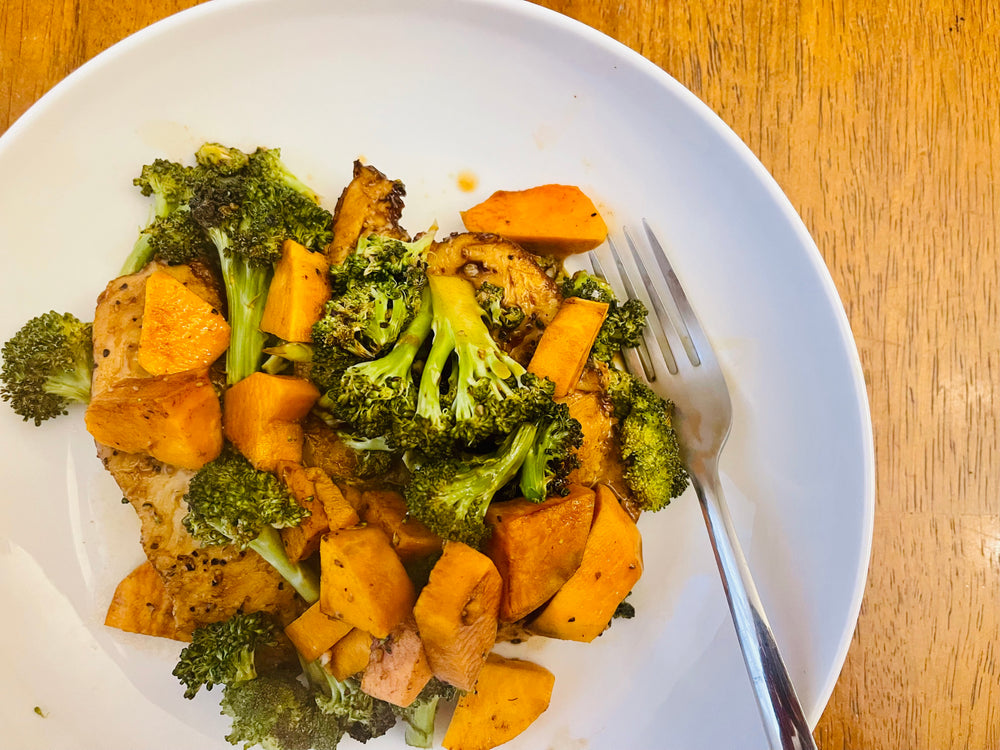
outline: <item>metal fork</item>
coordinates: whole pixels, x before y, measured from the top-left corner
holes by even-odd
[[[719,478],[719,457],[732,427],[732,407],[728,388],[714,352],[660,244],[646,220],[642,224],[660,279],[654,280],[628,229],[622,230],[634,264],[631,268],[610,238],[608,244],[627,297],[638,298],[652,308],[660,325],[645,338],[646,352],[639,348],[622,352],[630,371],[662,396],[675,403],[674,421],[682,447],[682,454],[700,502],[740,644],[771,750],[816,750],[816,746],[767,619],[729,513]],[[658,379],[650,353],[659,350],[671,376]],[[596,273],[612,283],[593,252],[590,259]]]

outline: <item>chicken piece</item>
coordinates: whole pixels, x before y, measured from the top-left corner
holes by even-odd
[[[141,332],[141,324],[145,301],[145,282],[154,271],[162,269],[169,273],[186,287],[218,309],[222,309],[222,301],[216,280],[208,267],[199,263],[171,266],[153,262],[137,273],[113,279],[98,298],[93,325],[93,347],[95,366],[91,391],[92,398],[125,379],[150,376],[139,364],[137,357]]]
[[[188,631],[201,624],[225,619],[239,612],[264,611],[274,613],[282,623],[289,621],[299,614],[295,592],[273,568],[254,552],[227,545],[203,546],[188,533],[181,522],[188,511],[184,496],[194,472],[166,465],[146,456],[123,453],[99,445],[98,455],[140,518],[141,526],[141,543],[149,561],[163,580],[167,597],[173,601],[173,615],[178,628]]]
[[[459,275],[471,281],[477,289],[484,283],[488,282],[504,289],[503,305],[519,307],[525,314],[525,321],[504,340],[503,345],[519,362],[527,363],[544,328],[552,321],[563,299],[557,285],[538,264],[532,255],[513,243],[493,234],[455,233],[433,246],[428,256],[428,274]]]
[[[400,180],[390,180],[376,168],[355,160],[352,180],[343,191],[335,207],[333,227],[333,239],[326,249],[327,260],[332,264],[339,264],[355,249],[360,238],[375,233],[406,241],[411,237],[398,225],[404,205],[405,187]]]

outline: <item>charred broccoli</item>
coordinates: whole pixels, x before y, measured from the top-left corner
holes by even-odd
[[[143,166],[139,176],[132,181],[144,196],[153,198],[150,221],[135,243],[121,270],[121,275],[131,274],[138,271],[155,257],[164,256],[172,258],[174,262],[186,262],[200,256],[208,251],[207,239],[192,219],[188,204],[193,194],[194,187],[201,170],[164,159],[157,159],[150,164]]]
[[[315,701],[315,691],[300,682],[301,671],[296,666],[276,669],[250,680],[226,686],[220,705],[223,714],[231,717],[231,732],[225,737],[232,745],[241,745],[246,750],[258,746],[272,750],[335,750],[345,733],[342,722],[336,717],[323,713]]]
[[[342,264],[331,266],[331,298],[325,307],[324,316],[313,326],[313,340],[321,347],[341,349],[361,359],[371,359],[382,355],[391,348],[420,307],[421,295],[425,282],[425,254],[434,238],[430,231],[413,243],[376,235],[363,237],[354,251]]]
[[[288,581],[308,604],[319,600],[319,582],[316,573],[304,563],[289,561],[277,529],[297,525],[310,513],[297,503],[274,475],[254,468],[247,459],[233,449],[227,448],[218,458],[202,467],[191,480],[185,499],[189,510],[182,523],[193,537],[206,544],[233,544],[239,547],[253,549]]]
[[[408,707],[393,706],[393,711],[406,722],[405,739],[407,745],[420,748],[431,748],[433,744],[435,721],[440,700],[450,701],[456,699],[460,691],[456,688],[436,678],[432,678]]]
[[[258,613],[238,614],[226,620],[202,626],[193,631],[191,643],[183,649],[172,674],[186,687],[184,697],[192,699],[203,686],[210,690],[216,685],[229,685],[257,678],[255,655],[259,647],[276,645],[275,628],[268,614]]]
[[[673,404],[657,395],[646,385],[628,373],[611,368],[608,392],[612,402],[617,423],[617,434],[625,467],[624,477],[640,508],[649,511],[659,511],[687,488],[689,478],[682,459],[677,435],[671,421]]]
[[[93,368],[92,325],[81,321],[71,314],[50,311],[28,321],[3,345],[0,395],[24,421],[33,420],[36,426],[47,420],[67,413],[67,407],[73,403],[85,403],[89,402]]]
[[[513,330],[520,326],[525,318],[525,312],[516,306],[503,306],[504,289],[489,282],[483,282],[476,291],[476,300],[484,310],[487,321],[495,337],[502,340]]]
[[[279,150],[260,148],[250,154],[214,143],[205,143],[195,154],[197,165],[191,168],[160,159],[145,167],[136,182],[145,194],[155,197],[154,219],[139,238],[144,249],[134,250],[125,267],[135,271],[154,256],[168,263],[186,263],[200,257],[219,265],[225,288],[232,334],[227,357],[227,379],[230,386],[258,370],[266,338],[259,328],[275,264],[280,257],[284,240],[292,239],[314,251],[321,251],[332,237],[332,215],[318,204],[316,194],[293,176],[281,161]]]
[[[580,423],[571,418],[567,406],[550,401],[547,412],[519,425],[503,441],[495,451],[485,454],[460,454],[426,459],[413,467],[410,483],[405,487],[405,498],[410,512],[443,538],[461,541],[473,547],[481,547],[489,534],[484,521],[486,511],[494,496],[520,473],[519,491],[529,500],[540,502],[555,494],[565,494],[567,473],[577,464],[575,450],[583,443]],[[547,392],[551,394],[551,381],[542,381],[548,384]]]
[[[352,738],[362,743],[384,734],[396,724],[396,717],[391,704],[373,697],[362,691],[358,679],[350,678],[340,681],[318,663],[318,660],[304,665],[305,674],[314,692],[314,700],[321,713],[339,723]]]

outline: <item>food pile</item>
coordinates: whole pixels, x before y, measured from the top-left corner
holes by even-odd
[[[549,705],[555,676],[540,665],[494,653],[496,643],[541,637],[590,642],[632,609],[625,600],[643,571],[638,515],[661,509],[687,486],[667,403],[615,364],[622,349],[639,345],[647,316],[641,302],[618,300],[605,280],[584,272],[567,275],[562,260],[601,245],[608,230],[592,202],[576,187],[553,185],[496,194],[461,215],[467,231],[438,239],[435,227],[412,236],[401,224],[405,186],[360,161],[332,212],[284,165],[276,148],[249,152],[208,142],[189,165],[159,159],[143,167],[134,184],[152,201],[151,217],[118,275],[99,296],[92,323],[52,311],[33,319],[4,344],[0,394],[18,414],[38,425],[81,401],[101,460],[139,516],[146,561],[122,580],[108,609],[107,626],[187,642],[174,671],[188,698],[219,684],[232,744],[282,749],[333,748],[346,735],[363,742],[403,721],[407,744],[431,748],[439,703],[455,704],[442,745],[451,750],[486,750],[521,734]]]

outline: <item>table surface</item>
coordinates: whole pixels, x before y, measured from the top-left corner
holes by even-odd
[[[877,501],[871,569],[858,626],[839,681],[815,733],[822,750],[895,748],[937,750],[1000,747],[1000,503],[996,430],[1000,373],[1000,309],[996,293],[1000,269],[1000,193],[995,186],[1000,166],[999,8],[988,0],[887,2],[872,0],[542,0],[541,4],[595,27],[650,58],[704,100],[756,153],[797,208],[820,248],[845,306],[859,349],[871,403],[877,461]],[[65,75],[124,36],[193,4],[196,0],[4,0],[0,6],[0,133]]]

